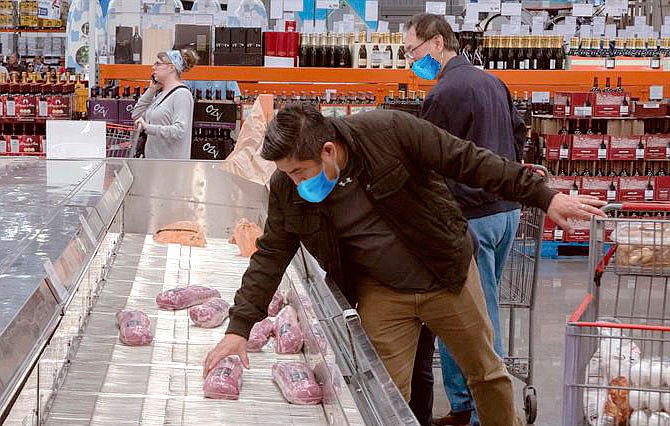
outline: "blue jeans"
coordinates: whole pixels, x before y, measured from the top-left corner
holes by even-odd
[[[498,300],[498,287],[507,256],[512,246],[520,220],[520,209],[469,220],[469,227],[477,237],[479,244],[477,260],[483,292],[486,300],[487,309],[494,331],[494,349],[499,356],[504,357],[500,327]],[[474,403],[464,377],[445,344],[438,338],[444,386],[451,405],[452,412],[472,411],[471,425],[479,425]]]

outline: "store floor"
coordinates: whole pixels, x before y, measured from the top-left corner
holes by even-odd
[[[563,260],[555,260],[543,259],[541,265],[536,306],[535,349],[535,370],[534,385],[537,390],[538,400],[538,415],[534,425],[539,426],[559,426],[561,422],[564,341],[566,320],[581,302],[586,293],[588,277],[587,258],[572,258]],[[438,368],[435,372],[435,388],[434,417],[444,416],[448,411],[448,404],[441,379],[441,372]],[[523,383],[515,379],[515,383],[519,412],[523,413],[522,398]],[[523,317],[517,324],[521,323],[522,329],[526,323]],[[521,346],[527,345],[524,340]]]

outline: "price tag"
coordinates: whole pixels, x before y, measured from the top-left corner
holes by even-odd
[[[438,15],[442,15],[442,16],[446,14],[446,2],[439,2],[427,1],[425,4],[425,9],[426,13],[429,13]]]
[[[501,8],[501,15],[508,16],[521,16],[522,4],[520,3],[502,3]]]
[[[378,32],[384,33],[388,32],[389,23],[387,21],[379,20],[378,23]]]
[[[569,155],[569,149],[567,148],[560,148],[559,151],[559,158],[562,159],[568,159]]]
[[[610,40],[614,40],[617,36],[617,31],[616,24],[607,24],[605,28],[605,37],[609,38]]]
[[[575,197],[578,196],[578,190],[576,189],[571,189],[569,193],[569,194],[571,197]]]
[[[339,9],[339,0],[316,0],[316,5],[317,9]]]
[[[645,201],[652,201],[654,198],[654,190],[652,189],[645,189]]]
[[[499,0],[480,0],[480,11],[483,12],[489,13],[491,12],[495,13],[499,13],[501,9],[501,1]]]
[[[605,65],[606,69],[614,69],[616,66],[616,61],[614,57],[607,57],[605,60]]]
[[[646,18],[646,16],[635,16],[634,19],[634,26],[637,27],[643,27],[647,25]]]
[[[599,148],[598,151],[598,159],[602,160],[606,159],[607,155],[607,149],[605,148]]]
[[[645,150],[637,148],[636,151],[636,158],[637,160],[644,159]]]
[[[365,2],[365,21],[377,21],[378,19],[378,15],[379,5],[377,0],[369,0]]]
[[[593,5],[591,4],[582,4],[575,3],[573,6],[572,15],[576,17],[592,17],[593,15]]]
[[[550,92],[534,92],[536,91],[532,92],[531,102],[534,103],[549,103],[550,101]]]
[[[650,86],[649,93],[650,91],[649,99],[652,100],[662,100],[663,98],[663,86]]]
[[[612,201],[616,200],[616,191],[614,190],[608,190],[607,193],[607,199],[608,201]]]

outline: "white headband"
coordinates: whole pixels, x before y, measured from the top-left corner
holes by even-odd
[[[170,60],[175,66],[179,75],[183,72],[184,62],[182,57],[180,51],[176,50],[171,50],[166,52],[167,55]]]

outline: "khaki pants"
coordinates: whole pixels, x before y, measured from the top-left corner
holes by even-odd
[[[444,290],[422,293],[404,293],[382,285],[373,280],[366,280],[358,285],[358,310],[363,326],[392,378],[406,400],[410,398],[412,372],[421,323],[425,322],[427,326],[447,344],[457,363],[463,372],[475,400],[480,420],[482,426],[520,425],[521,421],[515,413],[512,381],[506,370],[504,363],[494,350],[492,328],[487,312],[476,263],[472,260],[466,283],[459,295]]]

